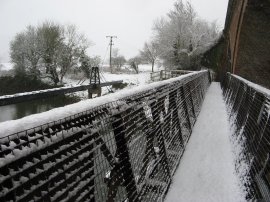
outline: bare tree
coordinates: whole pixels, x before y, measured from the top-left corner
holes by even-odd
[[[147,44],[147,41],[144,45],[143,50],[140,51],[140,53],[141,57],[151,63],[152,67],[152,72],[154,71],[154,67],[156,60],[159,55],[158,44],[152,41],[148,42]]]
[[[32,76],[35,78],[39,78],[40,76],[40,68],[39,63],[42,57],[42,43],[41,45],[42,37],[38,32],[36,28],[32,26],[28,26],[25,31],[22,32],[17,34],[10,44],[10,54],[11,60],[15,65],[15,73],[20,74],[27,74]]]
[[[16,35],[14,40],[11,41],[10,46],[10,53],[11,61],[15,64],[14,69],[15,67],[15,73],[18,74],[25,74],[27,70],[27,66],[25,48],[25,35],[24,33],[20,33]]]
[[[59,53],[58,63],[60,70],[59,75],[60,73],[60,80],[61,84],[63,82],[63,78],[69,69],[70,70],[71,68],[75,68],[78,66],[80,57],[82,53],[84,53],[87,48],[88,48],[90,44],[87,40],[84,35],[80,34],[77,33],[76,28],[74,25],[69,25],[65,27],[62,27],[62,33],[64,40],[61,44],[59,48],[60,54]]]
[[[90,78],[91,69],[92,67],[96,67],[100,65],[101,61],[101,58],[98,56],[96,56],[90,57],[83,52],[80,57],[80,61],[81,65],[80,64],[79,70],[83,72],[83,73],[86,78]]]
[[[60,81],[57,69],[57,60],[59,56],[61,47],[63,43],[62,32],[61,26],[52,22],[45,22],[39,27],[38,28],[37,32],[40,37],[41,57],[45,66],[46,77],[50,78],[54,83],[56,86]]]
[[[119,50],[118,48],[114,48],[112,54],[112,62],[113,66],[114,66],[118,69],[119,69],[123,66],[126,61],[125,57],[124,56],[119,54]]]
[[[37,27],[28,26],[26,30],[16,35],[14,40],[10,43],[10,52],[12,61],[15,65],[15,73],[31,75],[37,78],[50,78],[56,86],[60,82],[62,83],[64,77],[68,70],[78,67],[80,55],[87,49],[90,44],[82,34],[78,34],[74,25],[63,26],[52,22],[46,22]]]
[[[193,52],[197,52],[196,50],[208,45],[209,43],[213,43],[217,37],[218,33],[217,28],[214,23],[210,25],[205,21],[199,18],[193,8],[190,2],[185,3],[181,0],[177,0],[173,8],[166,16],[155,21],[153,29],[154,31],[154,41],[158,44],[158,48],[160,51],[159,57],[164,60],[165,65],[170,66],[180,66],[182,58],[183,52],[187,52],[188,56]]]
[[[129,59],[128,63],[129,63],[131,68],[134,69],[137,74],[139,73],[139,64],[141,64],[142,60],[140,56],[136,56],[134,57]]]
[[[40,72],[38,68],[38,63],[41,57],[40,52],[40,47],[38,43],[39,39],[39,36],[37,35],[36,28],[31,26],[28,26],[25,35],[25,52],[26,52],[25,56],[28,62],[29,62],[28,67],[29,65],[29,73],[36,78],[37,78],[40,76]]]

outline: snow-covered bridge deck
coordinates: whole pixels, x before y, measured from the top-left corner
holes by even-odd
[[[224,101],[223,101],[221,89],[219,83],[212,83],[207,93],[197,120],[185,152],[174,177],[166,198],[166,202],[212,202],[245,201],[244,195],[239,189],[237,177],[235,173],[234,162],[231,144],[229,140],[230,133],[228,120]]]

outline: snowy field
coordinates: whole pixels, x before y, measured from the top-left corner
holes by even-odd
[[[245,194],[241,192],[240,185],[234,169],[234,160],[232,150],[232,146],[229,140],[230,130],[226,112],[225,104],[222,97],[221,89],[219,83],[212,83],[206,95],[201,112],[195,125],[190,139],[175,175],[173,177],[173,181],[171,185],[166,198],[166,202],[245,202]]]
[[[111,73],[106,71],[106,72],[101,71],[100,75],[101,79],[101,82],[107,82],[112,81],[123,80],[123,82],[126,86],[125,89],[130,89],[135,87],[138,86],[151,83],[150,77],[151,69],[152,69],[151,65],[147,64],[141,64],[143,65],[139,65],[139,74],[122,72],[116,73],[111,74]],[[72,79],[67,76],[64,80],[65,84],[65,86],[69,86],[76,85],[79,83],[82,84],[86,84],[90,81],[89,80],[85,80],[83,79],[80,83],[80,79]],[[108,94],[111,89],[115,92],[120,90],[122,89],[113,89],[110,87],[103,87],[102,90],[102,95],[104,95]],[[85,99],[88,97],[88,93],[86,91],[82,91],[80,92],[76,92],[75,94],[83,99]],[[159,65],[155,65],[154,68],[155,71],[159,71],[165,68]],[[105,65],[106,67],[109,65]]]
[[[123,80],[123,83],[127,85],[125,88],[128,89],[138,86],[150,83],[150,73],[148,72],[142,72],[144,73],[134,74],[119,74],[103,73],[101,79],[101,83],[104,82],[115,81],[119,80]],[[63,80],[66,83],[65,86],[72,86],[77,85],[80,80],[76,80],[67,78]],[[109,90],[113,90],[113,92],[115,92],[120,90],[122,89],[114,89],[110,86],[108,87],[102,87],[102,95],[105,95],[109,93]],[[75,93],[73,93],[77,96],[78,96],[83,99],[87,99],[88,97],[88,92],[86,91],[80,91]],[[84,81],[79,84],[85,84],[89,83],[89,80],[84,80]]]

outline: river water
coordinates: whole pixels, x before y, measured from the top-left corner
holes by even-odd
[[[52,97],[44,99],[35,100],[21,103],[4,106],[0,106],[0,122],[3,122],[9,120],[13,120],[21,118],[29,115],[43,112],[55,108],[60,107],[77,102],[81,99],[80,98],[73,96],[74,97],[68,96],[55,96],[57,97]]]

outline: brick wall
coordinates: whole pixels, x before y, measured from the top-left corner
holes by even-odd
[[[234,68],[234,73],[243,77],[253,82],[257,83],[266,87],[270,89],[270,1],[264,0],[256,0],[256,2],[250,0],[247,6],[243,21],[239,38],[238,51],[236,62]]]
[[[210,55],[221,54],[219,57],[220,62],[213,61],[208,63],[210,69],[212,63],[215,62],[218,66],[217,70],[218,78],[222,78],[226,71],[230,71],[260,85],[270,88],[270,0],[229,0],[226,20],[222,38],[223,37],[225,41],[223,47],[223,51],[215,50],[206,52],[204,56],[207,59],[211,58]]]

